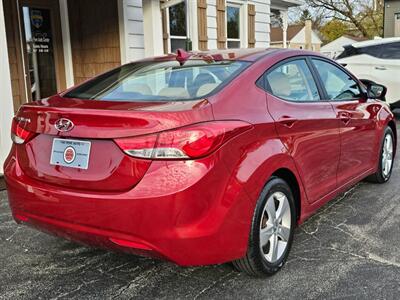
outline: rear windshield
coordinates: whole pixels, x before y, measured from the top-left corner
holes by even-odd
[[[182,65],[177,61],[151,62],[145,62],[128,64],[104,74],[76,88],[64,95],[64,97],[71,98],[88,99],[110,101],[175,101],[201,98],[214,92],[231,80],[245,68],[250,63],[239,61],[227,61],[209,62],[202,60],[189,60]]]

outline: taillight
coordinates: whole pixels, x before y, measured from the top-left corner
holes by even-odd
[[[35,135],[36,137],[36,133],[31,132],[23,128],[18,121],[14,118],[12,122],[11,137],[12,141],[16,144],[23,144],[27,142],[33,138]]]
[[[152,159],[189,159],[200,158],[208,155],[216,150],[233,137],[250,129],[253,125],[240,121],[216,121],[214,122],[207,122],[167,131],[157,134],[128,138],[124,138],[115,140],[119,147],[127,154],[134,157]]]

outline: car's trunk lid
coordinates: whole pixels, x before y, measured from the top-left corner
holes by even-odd
[[[210,104],[205,100],[178,102],[110,102],[90,100],[68,99],[57,96],[50,99],[32,103],[22,106],[17,116],[22,126],[27,130],[39,134],[26,144],[17,146],[17,152],[18,160],[22,170],[27,176],[55,185],[76,189],[113,192],[127,190],[136,185],[141,179],[151,164],[150,160],[138,159],[125,155],[113,140],[117,138],[138,136],[180,127],[194,123],[212,120],[213,116]],[[54,138],[78,141],[89,141],[91,144],[88,168],[84,169],[50,164]],[[54,124],[61,119],[66,119],[72,121],[74,127],[69,131],[59,131]]]

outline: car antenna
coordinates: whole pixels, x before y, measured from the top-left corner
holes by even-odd
[[[181,67],[192,55],[183,49],[179,48],[178,50],[177,48],[177,53],[176,60],[180,63]]]

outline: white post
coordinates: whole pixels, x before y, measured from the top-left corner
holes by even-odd
[[[280,14],[282,21],[283,40],[283,48],[287,48],[287,38],[288,20],[288,11],[286,10],[282,10],[281,9]]]
[[[119,27],[120,43],[121,63],[122,65],[127,63],[128,62],[127,53],[127,47],[126,42],[127,44],[126,27],[127,18],[126,5],[126,1],[124,0],[118,0],[118,9]]]
[[[3,172],[3,164],[10,150],[11,146],[10,132],[11,128],[11,121],[14,113],[13,106],[13,102],[11,82],[8,55],[7,43],[6,36],[4,15],[3,6],[3,1],[0,1],[0,72],[0,99],[1,103],[0,116],[0,174],[4,173]]]
[[[188,33],[187,33],[192,42],[192,50],[195,51],[199,50],[198,35],[198,28],[197,7],[197,1],[188,1],[186,2],[188,6],[187,8],[188,16],[187,20],[188,24],[187,25]]]
[[[244,3],[241,8],[241,19],[243,23],[244,24],[240,24],[241,31],[240,33],[241,43],[241,47],[244,48],[248,48],[248,5],[247,3]]]
[[[66,78],[66,82],[67,88],[74,86],[74,79],[73,66],[72,53],[70,33],[68,6],[67,0],[59,0],[60,8],[61,27],[62,31],[63,48],[65,65]]]
[[[162,20],[160,4],[160,0],[147,0],[143,2],[143,12],[144,38],[145,56],[156,56],[164,54],[163,45],[163,39]]]

